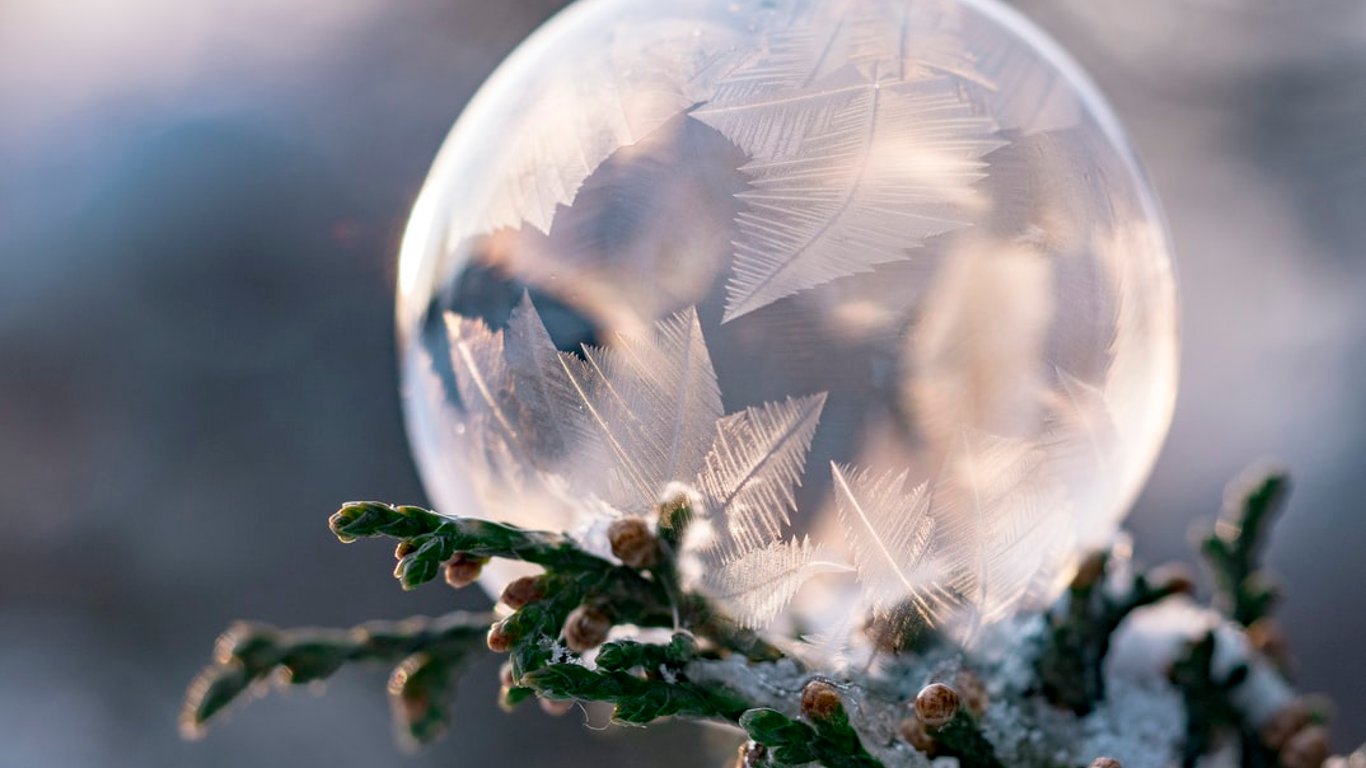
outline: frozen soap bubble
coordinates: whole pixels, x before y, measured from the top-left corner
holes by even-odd
[[[402,246],[398,312],[408,425],[426,487],[437,510],[568,532],[605,555],[604,529],[623,515],[654,519],[662,504],[687,503],[694,515],[678,558],[687,586],[711,596],[738,622],[778,634],[799,626],[825,637],[856,636],[870,615],[893,627],[943,622],[976,629],[1055,597],[1083,554],[1110,541],[1150,468],[1170,420],[1176,380],[1176,311],[1167,236],[1157,205],[1110,110],[1074,64],[1025,19],[991,0],[583,0],[555,18],[516,51],[480,91],[447,139],[416,207]],[[490,569],[484,586],[498,590],[510,571]]]

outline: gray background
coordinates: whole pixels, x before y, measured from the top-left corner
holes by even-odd
[[[338,624],[481,604],[481,597],[435,587],[405,595],[389,579],[386,547],[336,545],[323,522],[341,499],[422,500],[401,430],[391,336],[393,256],[405,215],[437,147],[464,102],[504,54],[559,4],[550,0],[332,0],[324,4],[262,0],[0,0],[0,717],[0,766],[112,766],[636,765],[716,765],[732,741],[685,726],[592,734],[578,714],[552,721],[534,708],[506,717],[493,706],[495,668],[475,669],[462,687],[455,735],[415,759],[392,748],[381,670],[345,672],[318,699],[301,690],[255,702],[197,744],[179,742],[174,723],[183,685],[206,660],[213,636],[235,616],[289,624]],[[1292,592],[1282,614],[1300,660],[1301,683],[1338,699],[1340,747],[1366,740],[1366,609],[1366,522],[1358,498],[1366,477],[1366,257],[1366,21],[1354,2],[1031,0],[1021,4],[1089,67],[1127,122],[1167,206],[1178,247],[1184,308],[1183,388],[1172,436],[1130,523],[1145,558],[1185,557],[1189,522],[1215,512],[1224,482],[1252,459],[1276,456],[1295,470],[1298,488],[1269,558]]]

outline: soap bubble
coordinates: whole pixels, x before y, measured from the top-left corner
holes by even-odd
[[[1170,420],[1176,381],[1176,310],[1167,235],[1158,207],[1110,110],[1076,66],[1025,19],[990,0],[584,0],[559,15],[514,52],[476,96],[444,145],[414,211],[402,248],[398,314],[408,426],[422,475],[437,511],[565,532],[609,558],[604,530],[615,520],[686,506],[691,520],[676,556],[685,587],[709,596],[736,622],[777,636],[803,628],[812,642],[843,646],[869,628],[937,625],[973,631],[1055,598],[1083,555],[1110,542],[1154,461]],[[495,593],[514,571],[506,565],[488,568],[484,585]]]

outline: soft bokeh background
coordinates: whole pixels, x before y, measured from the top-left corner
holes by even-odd
[[[174,721],[183,685],[206,659],[213,636],[234,616],[284,623],[344,624],[480,603],[437,587],[404,595],[387,576],[388,552],[380,545],[337,546],[323,520],[341,499],[422,500],[400,425],[391,324],[395,245],[408,208],[442,137],[476,86],[516,42],[560,5],[552,0],[0,0],[0,729],[0,765],[22,767],[144,766],[637,765],[719,765],[701,745],[728,743],[683,726],[592,734],[579,714],[553,721],[532,708],[508,717],[494,709],[495,669],[487,663],[462,685],[455,736],[415,759],[397,754],[390,741],[382,671],[343,673],[320,699],[298,691],[256,702],[197,744],[179,742]],[[1355,0],[1024,0],[1019,3],[1089,67],[1126,121],[1168,209],[1180,257],[1185,333],[1181,400],[1168,446],[1130,522],[1146,558],[1186,557],[1190,521],[1215,512],[1224,482],[1252,459],[1274,455],[1295,470],[1297,490],[1269,557],[1292,593],[1281,614],[1296,647],[1302,686],[1337,698],[1339,747],[1366,740],[1366,556],[1362,490],[1366,483],[1366,7]]]

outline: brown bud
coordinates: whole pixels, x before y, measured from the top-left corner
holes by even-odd
[[[612,523],[607,532],[613,554],[626,565],[633,568],[650,568],[658,562],[658,541],[647,523],[639,518],[623,518]]]
[[[504,621],[498,621],[492,625],[487,636],[487,644],[489,649],[496,653],[506,653],[510,651],[513,643],[513,638],[508,631]]]
[[[1158,566],[1150,570],[1147,574],[1147,579],[1150,585],[1157,589],[1174,594],[1193,594],[1195,590],[1195,576],[1190,567],[1184,563],[1176,562],[1170,562]]]
[[[497,696],[497,702],[500,709],[507,713],[511,713],[515,711],[515,707],[509,700],[509,696],[511,692],[512,688],[508,686],[500,686],[499,692]]]
[[[740,746],[733,768],[757,768],[763,765],[768,753],[767,747],[754,741],[748,741]]]
[[[1325,768],[1366,768],[1366,748],[1362,748],[1348,755],[1336,755],[1328,759],[1325,763]]]
[[[1288,640],[1280,624],[1272,617],[1263,617],[1253,622],[1246,630],[1246,635],[1251,646],[1262,654],[1276,662],[1283,665],[1290,660],[1290,652]]]
[[[1280,751],[1292,737],[1311,723],[1312,717],[1310,709],[1302,699],[1295,699],[1288,702],[1274,713],[1261,727],[1260,735],[1263,742],[1269,749]]]
[[[404,688],[392,698],[398,714],[402,721],[409,724],[422,721],[429,715],[431,708],[431,698],[427,690]]]
[[[506,662],[500,666],[499,677],[501,687],[505,689],[513,688],[515,683],[513,675],[513,668],[511,662]]]
[[[818,679],[811,679],[804,687],[801,694],[801,711],[810,720],[827,720],[835,716],[842,708],[842,703],[838,692],[834,685],[824,680]]]
[[[538,576],[525,576],[514,580],[505,587],[500,597],[500,602],[515,611],[540,600],[544,597],[544,591],[541,580]]]
[[[572,612],[567,619],[564,628],[564,641],[573,652],[582,653],[597,647],[605,641],[613,625],[609,616],[599,608],[588,605],[581,605]]]
[[[990,699],[984,683],[975,673],[968,669],[961,669],[954,678],[953,688],[959,695],[963,703],[974,716],[979,718],[984,715],[990,703]]]
[[[951,721],[959,711],[960,697],[954,689],[942,683],[933,683],[923,688],[916,697],[914,704],[915,711],[920,720],[932,728],[942,727]]]
[[[574,701],[570,699],[554,699],[540,698],[539,705],[543,712],[554,717],[559,717],[569,713],[574,708]]]
[[[1311,725],[1298,731],[1286,742],[1280,753],[1280,763],[1285,768],[1321,768],[1331,754],[1329,731],[1321,725]]]
[[[902,738],[916,749],[931,758],[935,757],[938,747],[937,742],[929,732],[927,726],[917,716],[904,719],[901,723],[899,728]]]
[[[446,564],[444,573],[445,581],[453,588],[460,589],[474,583],[480,576],[482,567],[486,560],[482,558],[474,558],[462,553],[458,553]]]
[[[394,555],[396,560],[401,560],[409,554],[416,550],[416,546],[410,539],[405,539],[399,541],[395,548]]]
[[[1102,756],[1097,758],[1090,764],[1090,768],[1122,768],[1122,764],[1116,758]]]
[[[1105,551],[1097,551],[1089,554],[1081,561],[1071,584],[1072,589],[1088,589],[1099,583],[1104,576],[1108,555]]]

